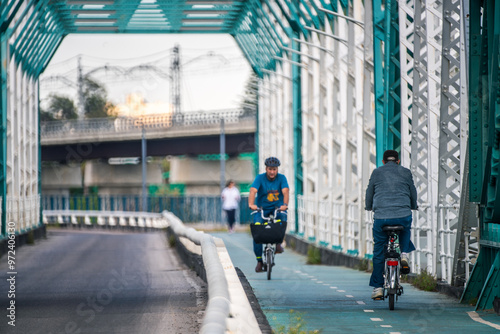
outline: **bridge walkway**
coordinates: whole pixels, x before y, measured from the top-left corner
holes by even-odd
[[[283,325],[290,326],[292,318],[299,312],[305,324],[304,329],[310,330],[321,329],[323,334],[334,333],[448,333],[452,334],[463,333],[498,333],[500,329],[500,317],[493,313],[479,312],[480,319],[488,323],[481,323],[472,319],[476,315],[472,306],[459,304],[457,300],[440,293],[420,291],[409,284],[404,284],[404,295],[397,301],[394,312],[388,309],[388,301],[373,301],[370,297],[372,289],[368,284],[370,274],[350,268],[320,265],[306,265],[307,258],[289,249],[277,256],[275,269],[272,275],[272,280],[268,281],[265,273],[254,273],[255,263],[250,233],[240,232],[232,234],[219,232],[211,234],[223,240],[235,266],[241,269],[251,285],[264,313],[274,330]]]

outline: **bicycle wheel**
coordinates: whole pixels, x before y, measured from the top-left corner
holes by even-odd
[[[395,302],[395,294],[391,293],[388,295],[389,299],[389,308],[390,310],[394,310]]]
[[[273,265],[273,251],[271,248],[267,248],[266,252],[267,266],[267,279],[270,280],[271,278],[271,273]]]

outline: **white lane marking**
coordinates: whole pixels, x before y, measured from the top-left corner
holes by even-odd
[[[333,289],[337,289],[337,287],[333,286],[329,288]]]
[[[322,281],[317,281],[316,283],[320,284],[324,283]]]
[[[357,304],[361,305],[365,305],[366,303],[362,301],[357,301],[356,300]]]
[[[345,292],[345,290],[337,290],[337,292]]]
[[[390,325],[380,325],[381,327],[386,328],[392,328],[392,326]]]
[[[388,334],[401,334],[401,332],[391,332]]]
[[[355,297],[352,295],[346,295],[346,297],[351,298]]]
[[[316,278],[312,278],[313,281],[319,280]]]
[[[298,270],[293,271],[296,273],[302,273],[300,272],[302,271]]]
[[[471,319],[475,321],[489,326],[494,328],[498,330],[500,330],[500,325],[492,323],[481,318],[480,317],[478,313],[474,311],[469,311],[471,312],[467,312]]]
[[[364,312],[368,312],[366,313],[370,312],[374,312],[374,310],[369,309],[365,309]]]
[[[375,321],[383,321],[383,319],[381,318],[370,318],[370,320]]]

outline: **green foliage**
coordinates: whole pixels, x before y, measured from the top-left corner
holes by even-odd
[[[49,112],[45,111],[44,112],[41,108],[40,110],[39,117],[41,122],[52,121],[56,120],[53,114]]]
[[[78,117],[75,105],[72,99],[69,98],[69,97],[52,94],[49,97],[48,107],[47,111],[42,111],[40,114],[41,121],[60,120],[66,120],[77,119]]]
[[[273,334],[318,334],[322,332],[322,330],[307,330],[303,328],[306,326],[305,320],[304,322],[303,316],[300,312],[296,312],[293,309],[289,311],[290,317],[290,325],[288,328],[284,325],[280,325],[276,330],[273,330]]]
[[[308,246],[307,257],[307,264],[321,264],[321,253],[320,249],[311,245]]]
[[[35,243],[34,233],[35,232],[31,231],[27,233],[26,243],[32,245]]]
[[[170,247],[172,248],[176,246],[176,240],[175,235],[171,234],[170,234],[168,238],[168,242]]]
[[[85,77],[83,86],[84,105],[84,110],[86,118],[102,118],[111,117],[115,116],[115,107],[112,103],[108,101],[107,92],[104,86],[100,83],[94,80],[89,77]]]
[[[370,260],[366,259],[361,259],[359,263],[356,265],[356,269],[358,269],[360,271],[369,271],[370,267],[371,268],[370,264]]]
[[[244,96],[240,106],[245,116],[255,115],[256,113],[258,102],[258,98],[257,94],[258,90],[258,78],[256,74],[252,72],[252,74],[247,81],[245,88]]]
[[[437,279],[430,273],[425,269],[419,274],[418,274],[412,284],[416,287],[422,290],[427,291],[437,291]]]

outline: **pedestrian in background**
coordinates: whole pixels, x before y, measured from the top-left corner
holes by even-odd
[[[239,190],[236,187],[234,181],[230,180],[227,183],[226,188],[224,188],[221,195],[222,199],[222,208],[226,213],[227,220],[228,224],[228,231],[233,234],[234,228],[236,209],[238,208],[240,200],[241,199]]]

